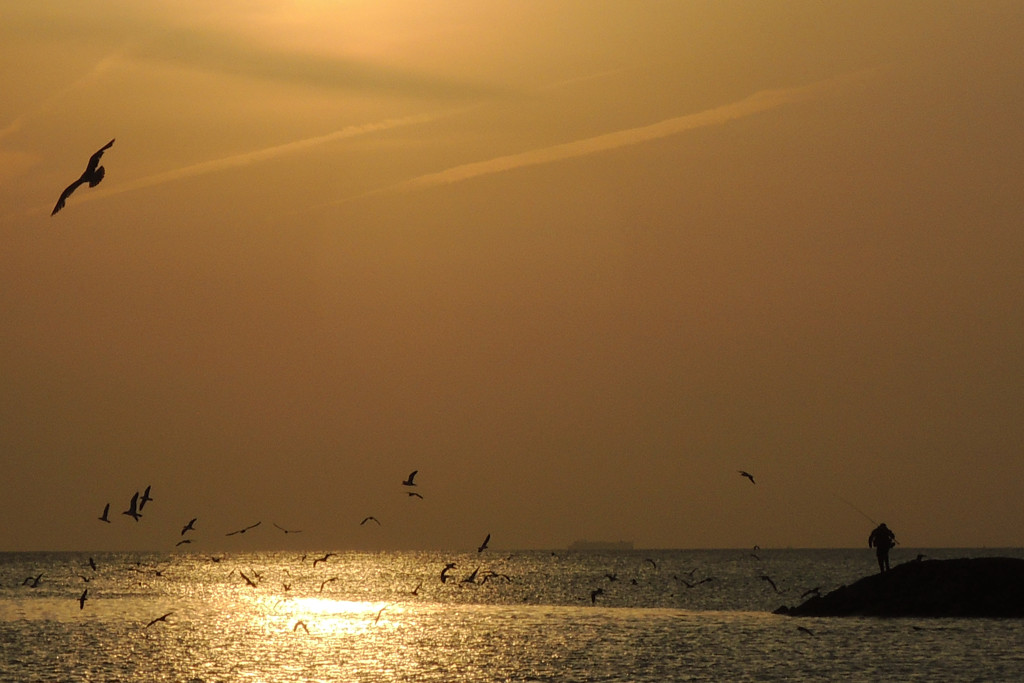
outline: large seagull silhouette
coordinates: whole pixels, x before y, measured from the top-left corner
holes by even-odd
[[[105,174],[105,169],[99,163],[104,151],[112,146],[116,140],[112,139],[91,156],[86,169],[79,178],[64,189],[57,202],[51,214],[52,217],[63,208],[68,197],[82,184],[88,183],[90,187],[94,187],[100,183],[103,179]]]

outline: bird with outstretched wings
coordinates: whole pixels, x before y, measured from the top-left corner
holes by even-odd
[[[105,174],[105,168],[99,165],[100,160],[104,152],[113,145],[115,140],[113,139],[91,156],[86,169],[79,178],[64,189],[50,215],[53,216],[63,208],[68,197],[81,185],[87,183],[90,187],[94,187],[100,183],[103,179]]]

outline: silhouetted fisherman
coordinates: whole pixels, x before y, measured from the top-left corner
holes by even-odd
[[[889,556],[889,551],[896,543],[895,534],[887,527],[886,523],[882,523],[871,532],[868,541],[868,546],[876,548],[876,556],[881,574],[890,569]]]

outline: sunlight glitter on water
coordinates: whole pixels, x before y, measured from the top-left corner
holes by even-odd
[[[282,623],[288,623],[288,630],[296,630],[304,623],[306,632],[311,633],[347,634],[352,635],[364,632],[373,627],[387,627],[393,618],[400,618],[406,611],[403,606],[377,602],[352,601],[320,598],[300,598],[281,600],[263,610],[263,618],[269,626],[280,628]]]
[[[205,556],[95,554],[98,571],[81,569],[89,557],[65,553],[0,555],[0,681],[297,681],[591,681],[878,679],[888,672],[894,680],[950,680],[967,670],[988,681],[1024,679],[1024,623],[955,619],[939,623],[856,619],[795,620],[768,612],[781,601],[793,602],[809,585],[833,585],[859,575],[858,554],[845,551],[762,552],[761,565],[739,552],[658,551],[602,555],[522,553],[506,557],[429,553],[342,553],[316,566],[293,553],[250,553],[213,560]],[[478,566],[510,576],[483,583],[463,582]],[[438,572],[450,561],[457,561],[456,580],[441,582]],[[45,572],[38,588],[23,586],[24,577]],[[713,577],[714,581],[688,588],[681,578]],[[782,592],[776,594],[758,575],[769,571]],[[593,604],[588,594],[597,585],[606,590]],[[87,584],[90,596],[82,609],[77,599]]]

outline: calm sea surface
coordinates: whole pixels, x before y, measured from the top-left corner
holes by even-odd
[[[557,552],[541,551],[450,554],[427,552],[339,553],[315,564],[327,551],[215,555],[152,553],[0,553],[0,681],[514,681],[858,680],[1024,680],[1024,620],[798,619],[770,614],[780,604],[796,605],[810,589],[830,590],[874,571],[872,553],[867,550],[829,550]],[[1024,555],[1024,550],[899,550],[893,553],[895,562],[912,560],[919,551],[933,558]]]

